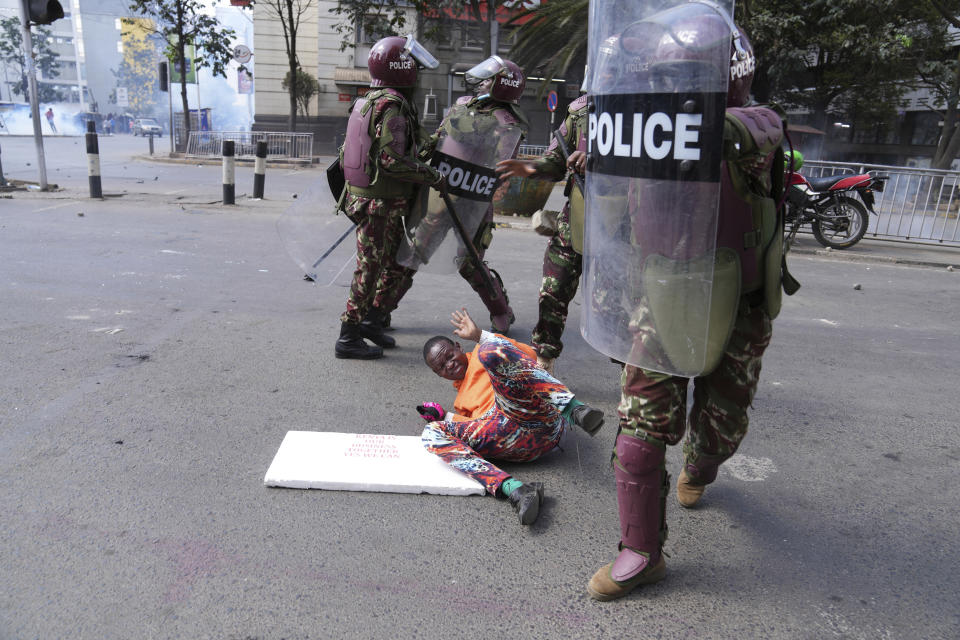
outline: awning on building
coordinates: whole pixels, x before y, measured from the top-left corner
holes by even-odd
[[[804,134],[825,135],[825,132],[810,126],[799,124],[788,123],[788,132],[792,132],[797,133]]]
[[[369,86],[371,81],[370,73],[366,68],[344,67],[336,67],[334,71],[334,77],[333,79],[335,84],[346,85]]]

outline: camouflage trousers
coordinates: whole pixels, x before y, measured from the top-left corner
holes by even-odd
[[[582,270],[582,256],[573,249],[571,238],[569,206],[569,201],[557,217],[558,231],[552,236],[545,252],[542,271],[543,275],[539,296],[539,310],[538,321],[532,333],[532,344],[540,356],[546,358],[555,358],[559,356],[563,348],[561,337],[564,331],[569,305],[577,291]]]
[[[772,323],[764,307],[752,307],[741,297],[735,326],[719,365],[711,373],[694,378],[694,402],[689,417],[690,429],[683,447],[686,464],[694,464],[701,456],[708,457],[717,464],[733,456],[746,434],[748,425],[747,411],[751,404],[758,384],[762,356],[771,339]],[[621,433],[660,444],[676,445],[683,438],[686,427],[686,401],[689,379],[647,370],[628,365],[622,372],[622,397],[618,409]]]
[[[408,212],[410,203],[408,198],[379,199],[350,195],[345,205],[346,212],[352,220],[360,220],[356,232],[357,243],[356,266],[345,311],[340,318],[343,323],[359,324],[372,308],[382,309],[383,298],[405,292],[412,282],[413,271],[396,263],[396,254],[403,235],[402,217]]]

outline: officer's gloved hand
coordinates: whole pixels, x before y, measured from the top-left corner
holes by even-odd
[[[445,412],[443,408],[440,404],[433,402],[426,402],[421,405],[418,405],[416,408],[421,417],[427,422],[431,422],[443,419]]]

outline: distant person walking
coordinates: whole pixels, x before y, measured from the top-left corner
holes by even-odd
[[[45,114],[46,118],[53,133],[57,133],[56,127],[54,123],[54,113],[52,107],[49,107]]]

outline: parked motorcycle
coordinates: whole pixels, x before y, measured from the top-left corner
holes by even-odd
[[[810,223],[815,239],[823,246],[838,249],[848,248],[859,242],[866,233],[868,225],[868,210],[876,215],[874,192],[882,192],[887,177],[867,174],[845,174],[816,178],[806,178],[797,172],[787,174],[788,182],[785,204],[786,248],[791,246],[800,227]]]

